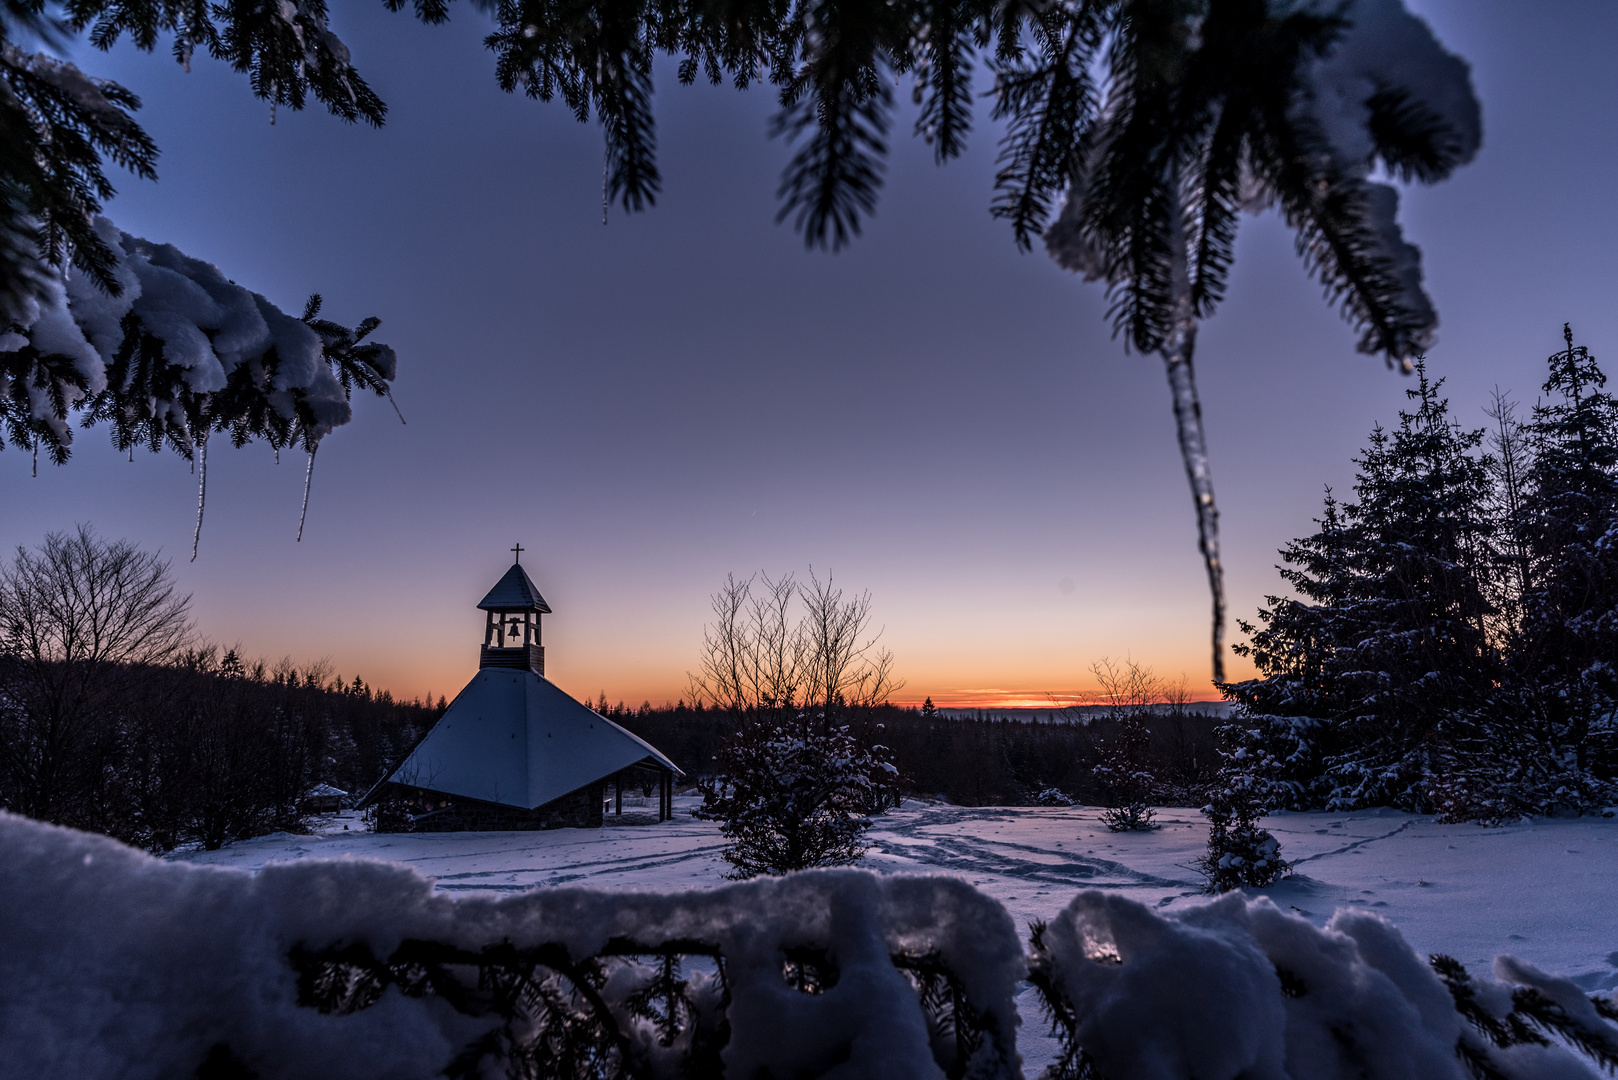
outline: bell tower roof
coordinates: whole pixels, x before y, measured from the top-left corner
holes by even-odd
[[[541,613],[551,613],[551,609],[521,566],[515,563],[476,607],[488,611],[533,611]]]

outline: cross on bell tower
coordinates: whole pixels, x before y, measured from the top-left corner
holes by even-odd
[[[540,675],[544,675],[544,654],[540,631],[540,616],[552,610],[517,561],[513,565],[477,606],[487,613],[485,639],[480,654],[480,667],[528,668]],[[519,543],[511,549],[518,560],[523,549]]]

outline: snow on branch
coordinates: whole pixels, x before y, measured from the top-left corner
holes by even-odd
[[[136,1078],[205,1075],[408,1079],[440,1076],[675,1077],[1018,1080],[1016,993],[1025,977],[1047,1008],[1061,1048],[1042,1080],[1513,1080],[1589,1077],[1618,1065],[1618,1006],[1513,958],[1497,960],[1493,979],[1472,977],[1453,958],[1418,956],[1389,923],[1365,911],[1339,911],[1324,928],[1240,893],[1164,915],[1124,896],[1083,891],[1050,924],[1035,924],[1027,957],[1006,911],[959,879],[824,870],[666,895],[550,887],[499,897],[449,897],[410,867],[364,860],[296,861],[249,872],[162,861],[111,841],[0,812],[0,1016],[0,1056],[8,1075]]]
[[[125,1077],[192,1076],[204,1061],[247,1068],[260,1077],[423,1078],[502,1064],[519,1076],[523,1061],[547,1060],[545,1076],[674,1076],[718,1057],[730,1077],[1019,1077],[1014,996],[1024,969],[1016,928],[1000,906],[957,880],[824,871],[667,895],[548,889],[497,899],[450,899],[407,867],[361,860],[280,864],[252,873],[163,862],[107,840],[0,813],[0,864],[7,868],[0,936],[1,1059],[20,1074]]]
[[[1397,218],[1398,192],[1392,185],[1370,179],[1377,165],[1397,180],[1434,183],[1473,159],[1482,143],[1481,114],[1466,62],[1445,50],[1426,23],[1406,10],[1401,0],[1355,0],[1347,4],[1317,0],[1302,7],[1345,20],[1341,36],[1324,55],[1305,65],[1291,118],[1296,128],[1296,159],[1304,168],[1279,195],[1289,219],[1299,231],[1299,247],[1332,296],[1362,331],[1360,350],[1406,362],[1433,344],[1439,317],[1423,287],[1420,250],[1405,239]]]
[[[355,386],[389,397],[398,361],[391,347],[364,340],[379,323],[369,318],[352,330],[319,317],[319,296],[313,297],[301,318],[288,314],[265,298],[229,280],[219,269],[169,246],[135,238],[98,216],[94,233],[115,256],[109,270],[112,292],[77,267],[46,281],[40,296],[23,300],[17,321],[0,325],[0,444],[45,451],[60,465],[69,457],[75,413],[83,424],[107,423],[119,451],[167,446],[205,467],[205,445],[211,433],[227,431],[236,447],[261,437],[278,450],[299,443],[312,454],[322,438],[351,419],[350,394]]]
[[[1045,1076],[1051,1080],[1101,1076],[1113,1080],[1177,1080],[1184,1077],[1282,1077],[1318,1080],[1451,1080],[1594,1076],[1580,1058],[1611,1068],[1618,1059],[1618,1011],[1606,997],[1588,998],[1577,987],[1508,957],[1496,961],[1495,974],[1503,981],[1475,980],[1453,959],[1437,955],[1424,962],[1390,923],[1366,911],[1339,910],[1323,929],[1279,909],[1267,898],[1232,894],[1164,916],[1134,900],[1093,890],[1082,893],[1048,925],[1034,927],[1029,979],[1039,991],[1062,1045],[1062,1054]]]

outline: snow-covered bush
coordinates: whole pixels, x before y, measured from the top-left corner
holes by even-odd
[[[1445,769],[1428,783],[1428,798],[1441,820],[1452,822],[1473,821],[1488,825],[1498,825],[1528,817],[1576,816],[1595,813],[1612,804],[1618,793],[1618,785],[1594,775],[1590,769],[1581,767],[1573,753],[1546,753],[1544,746],[1511,730],[1501,717],[1493,717],[1483,727],[1492,737],[1486,746],[1465,746],[1451,753]]]
[[[845,726],[826,731],[807,723],[790,727],[745,726],[721,750],[718,775],[698,781],[704,800],[696,816],[716,820],[729,843],[723,854],[740,878],[852,863],[862,857],[868,848],[863,836],[872,824],[869,813],[884,801],[883,793],[897,773],[882,747],[864,748]]]
[[[1227,798],[1225,792],[1220,792],[1202,812],[1210,818],[1210,835],[1205,853],[1194,862],[1195,867],[1206,879],[1206,892],[1220,893],[1244,887],[1264,888],[1288,873],[1291,865],[1281,858],[1279,840],[1256,824],[1262,812],[1252,806]]]
[[[719,821],[729,844],[724,854],[740,878],[855,862],[864,854],[869,815],[898,805],[901,777],[887,748],[873,742],[882,725],[867,729],[864,741],[854,732],[850,721],[865,720],[901,685],[892,678],[892,654],[876,646],[881,633],[870,633],[870,593],[846,598],[842,589],[811,572],[809,583],[800,584],[789,574],[774,579],[762,574],[741,582],[731,575],[711,600],[716,620],[705,629],[702,674],[692,676],[691,699],[729,713],[737,727],[716,754],[717,774],[698,781],[704,803],[697,816]]]
[[[827,871],[666,895],[547,889],[494,899],[451,899],[408,867],[357,860],[279,864],[257,874],[163,862],[107,839],[0,814],[0,1071],[6,1075],[131,1080],[194,1076],[205,1059],[215,1073],[278,1080],[482,1076],[657,1077],[728,1076],[732,1077],[1017,1078],[1015,994],[1024,967],[1014,923],[1001,907],[959,880]]]
[[[1048,807],[1070,807],[1074,805],[1074,799],[1057,787],[1048,787],[1037,793],[1034,799],[1036,805]]]
[[[1364,911],[1340,911],[1323,930],[1280,910],[1265,897],[1250,901],[1236,894],[1165,916],[1125,897],[1087,890],[1048,925],[1034,928],[1029,978],[1039,991],[1061,1042],[1061,1055],[1045,1074],[1046,1080],[1162,1080],[1266,1077],[1317,1080],[1462,1080],[1593,1076],[1575,1057],[1575,1050],[1609,1068],[1618,1064],[1618,1010],[1606,998],[1588,998],[1575,986],[1507,957],[1495,962],[1496,980],[1473,980],[1455,961],[1438,956],[1424,963],[1389,923]]]
[[[1100,762],[1093,772],[1107,790],[1110,806],[1100,815],[1111,831],[1149,830],[1155,828],[1155,812],[1150,803],[1157,782],[1145,762],[1150,735],[1139,713],[1131,712],[1120,719],[1117,733],[1101,747]]]

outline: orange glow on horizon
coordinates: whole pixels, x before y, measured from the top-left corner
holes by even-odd
[[[1105,697],[1099,689],[1043,692],[984,688],[980,689],[954,689],[918,696],[907,694],[893,700],[893,704],[905,707],[919,707],[929,696],[938,709],[1047,709],[1053,711],[1068,707],[1083,707],[1106,704]],[[1222,700],[1211,686],[1191,694],[1191,704]]]
[[[1069,706],[1080,706],[1098,703],[1101,699],[1100,690],[1037,691],[990,688],[951,689],[918,695],[908,693],[893,700],[893,704],[908,707],[919,707],[929,697],[937,708],[961,709],[1059,709]]]

